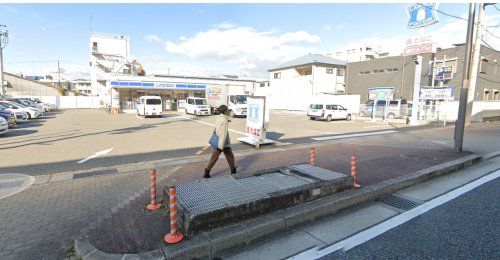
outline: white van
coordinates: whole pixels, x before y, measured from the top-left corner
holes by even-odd
[[[209,105],[207,104],[207,100],[204,98],[192,97],[188,97],[186,100],[185,109],[185,113],[188,114],[192,114],[196,116],[201,115],[209,115],[211,114],[210,110],[211,110]]]
[[[138,103],[136,107],[137,109],[137,115],[146,117],[149,116],[158,117],[162,117],[162,101],[161,97],[157,96],[142,96],[141,98],[140,96]]]
[[[325,121],[329,122],[334,119],[344,119],[350,121],[352,116],[351,112],[347,109],[340,105],[332,104],[328,104],[316,103],[310,105],[307,114],[311,120],[320,119],[327,120]]]

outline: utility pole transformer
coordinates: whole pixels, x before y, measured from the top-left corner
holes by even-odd
[[[457,152],[461,152],[463,147],[463,139],[464,135],[465,119],[467,100],[470,81],[471,69],[471,60],[472,44],[474,28],[475,10],[475,4],[470,2],[469,9],[468,23],[467,30],[466,43],[464,64],[462,85],[461,88],[459,105],[458,116],[455,124],[454,135],[454,150]]]
[[[470,82],[470,86],[469,86],[467,102],[465,118],[465,126],[468,127],[471,125],[471,121],[473,104],[475,97],[475,90],[477,79],[480,59],[481,55],[480,53],[482,42],[482,26],[484,10],[484,4],[480,2],[479,6],[476,25],[475,28],[475,38],[472,56],[472,60]]]

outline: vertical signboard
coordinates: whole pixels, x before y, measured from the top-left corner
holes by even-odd
[[[239,141],[254,145],[258,148],[262,144],[266,144],[273,143],[273,141],[266,138],[266,126],[268,123],[268,119],[265,117],[269,117],[268,109],[266,109],[266,97],[262,96],[252,96],[247,98],[247,106],[248,106],[246,122],[246,137],[238,138]]]

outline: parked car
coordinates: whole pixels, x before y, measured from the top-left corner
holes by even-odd
[[[43,113],[39,110],[35,108],[31,107],[27,107],[19,103],[10,101],[0,101],[0,105],[11,111],[16,112],[23,112],[27,113],[27,118],[30,119],[34,119],[43,116]]]
[[[0,117],[4,118],[8,123],[8,127],[11,128],[17,123],[17,121],[15,117],[15,114],[12,112],[4,109],[0,109]]]
[[[404,99],[397,99],[388,101],[382,100],[377,100],[376,106],[375,117],[384,117],[384,112],[388,118],[403,118],[409,115],[408,102]],[[372,100],[365,102],[364,111],[363,109],[360,113],[361,116],[368,116],[368,117],[372,116],[373,107],[375,102]]]
[[[38,98],[29,98],[29,101],[39,104],[42,104],[44,106],[45,110],[45,112],[57,110],[57,106],[56,105],[45,102],[43,102]]]
[[[209,115],[211,114],[210,107],[207,103],[207,100],[204,98],[192,97],[188,97],[186,100],[185,109],[185,113],[188,114],[192,114],[196,116],[201,115]]]
[[[310,119],[314,120],[318,119],[325,120],[328,122],[332,121],[334,119],[340,119],[351,120],[352,116],[351,112],[347,109],[340,105],[332,104],[310,104],[307,114]]]
[[[15,102],[27,107],[30,107],[38,109],[41,113],[42,111],[43,113],[44,109],[43,105],[38,104],[33,102],[26,98],[10,98],[7,100]]]
[[[7,121],[2,117],[0,117],[0,135],[6,133],[8,130],[9,126],[8,121]]]
[[[162,104],[162,100],[161,97],[157,96],[144,96],[140,97],[136,106],[137,111],[137,115],[147,117],[147,116],[151,116],[156,117],[154,116],[162,117],[163,108]]]

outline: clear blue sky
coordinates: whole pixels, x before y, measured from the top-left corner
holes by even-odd
[[[55,62],[39,63],[12,63],[22,61],[62,60],[62,64],[69,70],[86,70],[89,54],[87,41],[89,32],[89,17],[92,17],[94,32],[114,33],[130,36],[133,56],[143,62],[147,71],[160,71],[168,68],[175,72],[183,73],[194,72],[213,74],[219,73],[250,74],[264,75],[268,66],[282,62],[286,58],[308,51],[323,53],[341,48],[344,44],[346,34],[348,42],[368,38],[388,38],[416,33],[406,28],[407,17],[405,11],[408,4],[0,4],[0,23],[8,26],[12,38],[4,53],[6,71],[27,74],[41,73],[55,68]],[[446,12],[460,16],[466,14],[467,4],[441,4],[439,8]],[[217,42],[209,42],[213,38],[217,39],[219,32],[221,41],[231,36],[241,37],[241,42],[220,45],[222,49],[232,49],[229,54],[217,49]],[[454,19],[440,15],[441,21],[428,30],[436,30]],[[280,55],[272,56],[272,48]],[[267,52],[257,49],[270,48]],[[214,29],[208,36],[203,34]],[[266,41],[261,47],[254,46]],[[197,52],[206,48],[211,50]],[[303,33],[285,35],[303,31]],[[169,48],[164,47],[170,42]]]

